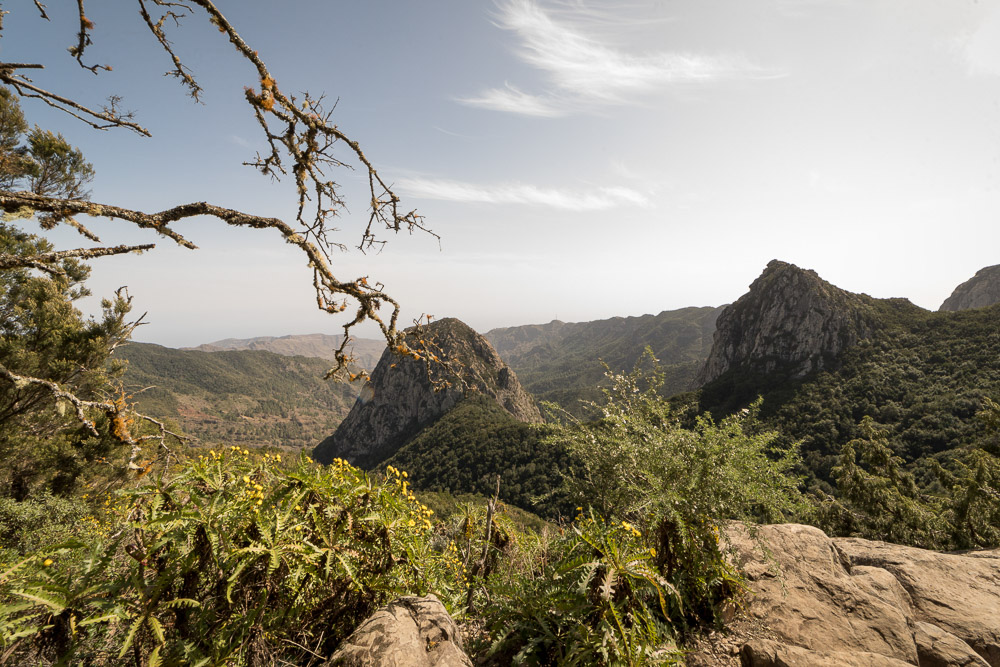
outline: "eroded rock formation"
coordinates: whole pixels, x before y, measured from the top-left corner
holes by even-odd
[[[459,629],[442,604],[433,594],[425,597],[408,596],[401,598],[378,610],[358,627],[341,645],[327,663],[327,667],[472,667],[472,662],[465,653]]]
[[[457,319],[450,318],[435,322],[421,329],[420,335],[432,342],[439,355],[452,364],[464,382],[442,391],[434,391],[423,363],[385,350],[360,398],[334,434],[324,440],[315,448],[313,458],[327,464],[339,456],[360,467],[370,467],[388,458],[418,432],[438,419],[458,403],[467,392],[475,392],[492,398],[516,419],[531,423],[540,423],[542,419],[534,400],[521,386],[515,374],[501,359],[486,339]]]
[[[826,367],[846,348],[871,335],[879,321],[874,311],[875,299],[840,289],[821,279],[815,272],[773,259],[750,287],[750,291],[724,310],[718,318],[711,352],[699,377],[699,384],[710,382],[732,369],[743,367],[762,374],[784,368],[792,377],[801,377],[812,371]]]
[[[956,287],[952,294],[945,300],[939,309],[941,311],[957,311],[991,306],[1000,302],[1000,264],[980,269],[974,277]]]

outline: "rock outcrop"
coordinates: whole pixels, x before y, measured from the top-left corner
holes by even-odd
[[[760,535],[772,556],[768,560],[744,528],[736,526],[728,532],[735,554],[749,581],[748,619],[767,629],[767,634],[743,640],[739,656],[746,667],[797,666],[897,666],[901,665],[1000,667],[1000,550],[957,554],[949,554],[853,538],[830,538],[815,527],[790,524],[760,527]]]
[[[383,354],[360,398],[335,432],[316,447],[312,456],[319,462],[328,463],[338,457],[364,468],[372,467],[389,457],[418,432],[438,419],[452,408],[469,392],[475,392],[491,398],[518,420],[538,424],[543,420],[534,400],[521,386],[515,374],[501,359],[486,339],[457,319],[450,318],[438,321],[421,328],[419,333],[461,377],[464,387],[457,383],[451,388],[436,392],[423,362],[398,355],[387,349]]]
[[[844,349],[871,335],[878,326],[878,319],[874,311],[875,299],[840,289],[821,279],[815,272],[773,259],[750,287],[750,291],[724,310],[718,318],[711,352],[699,377],[699,384],[711,382],[732,369],[745,368],[764,374],[783,368],[791,377],[802,377],[812,371],[827,367]]]
[[[327,663],[325,667],[472,667],[472,663],[465,652],[458,627],[434,594],[426,597],[403,597],[378,610],[358,627],[341,645]]]
[[[957,311],[991,306],[1000,302],[1000,264],[980,269],[974,277],[956,287],[952,294],[945,300],[938,311]]]

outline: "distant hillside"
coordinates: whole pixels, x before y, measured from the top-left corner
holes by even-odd
[[[291,335],[277,337],[257,337],[246,339],[229,338],[191,348],[182,349],[210,352],[240,350],[263,350],[287,356],[300,356],[334,360],[334,352],[340,345],[343,337],[339,335],[315,334]],[[359,366],[369,371],[374,368],[385,347],[385,341],[352,337],[351,349]]]
[[[330,364],[324,359],[285,356],[260,350],[210,352],[173,349],[151,344],[132,343],[115,351],[115,355],[130,362],[124,378],[129,391],[134,392],[140,410],[153,416],[172,419],[188,434],[196,437],[204,444],[263,446],[310,447],[335,429],[355,401],[358,387],[322,379]]]
[[[631,370],[646,346],[650,346],[667,373],[665,392],[671,394],[694,388],[695,379],[709,353],[716,319],[723,308],[705,307],[690,307],[638,317],[620,317],[583,323],[566,323],[555,321],[545,324],[493,329],[485,335],[505,361],[514,369],[525,388],[540,400],[552,401],[573,412],[579,413],[581,399],[595,400],[600,396],[597,387],[604,377],[603,361],[615,371]]]
[[[719,327],[705,373],[711,380],[700,391],[700,409],[723,415],[742,407],[759,395],[764,396],[763,416],[791,440],[800,440],[806,464],[820,479],[827,479],[842,445],[861,434],[858,424],[867,415],[889,430],[893,449],[906,462],[923,466],[922,483],[932,485],[935,479],[926,463],[933,459],[946,463],[967,446],[983,446],[1000,451],[994,436],[989,436],[975,416],[985,398],[1000,399],[1000,305],[959,312],[930,312],[901,299],[876,299],[835,288],[812,272],[782,262],[772,262],[747,293],[719,317]]]

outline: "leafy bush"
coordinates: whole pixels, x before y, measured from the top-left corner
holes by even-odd
[[[640,665],[674,662],[680,657],[672,641],[672,629],[666,621],[682,604],[675,588],[659,574],[655,561],[655,550],[645,546],[640,531],[626,522],[610,523],[591,515],[578,517],[564,538],[554,543],[553,550],[540,572],[491,586],[495,604],[486,612],[494,640],[488,654],[492,664],[541,665]]]
[[[672,622],[681,629],[686,622],[715,621],[717,603],[733,593],[740,580],[724,557],[724,526],[729,520],[776,521],[803,507],[798,490],[798,479],[791,474],[798,461],[797,449],[776,447],[777,433],[762,430],[757,421],[758,403],[716,424],[708,415],[697,417],[693,429],[683,428],[669,403],[658,394],[662,379],[655,360],[649,353],[630,374],[610,373],[600,420],[586,423],[573,422],[562,427],[556,438],[582,460],[582,469],[565,481],[581,507],[590,506],[600,515],[612,520],[624,520],[641,527],[649,546],[656,549],[655,565],[680,594],[683,612],[672,614]]]
[[[432,548],[431,512],[418,503],[400,472],[392,470],[384,484],[339,460],[323,470],[303,459],[288,471],[281,467],[279,455],[255,459],[235,447],[227,452],[213,452],[187,464],[178,474],[121,494],[122,526],[110,540],[73,541],[21,560],[0,574],[0,647],[28,664],[56,661],[108,664],[271,664],[283,660],[303,665],[316,656],[329,655],[343,638],[377,608],[398,595],[436,593],[450,605],[462,589],[452,562]]]
[[[82,499],[57,497],[47,493],[20,501],[7,497],[0,497],[0,564],[22,557],[47,545],[57,544],[84,533],[92,528],[96,522],[87,504]]]

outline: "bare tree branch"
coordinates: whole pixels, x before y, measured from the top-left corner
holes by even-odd
[[[119,112],[116,107],[117,98],[112,98],[110,106],[106,106],[102,111],[96,111],[60,95],[45,90],[35,85],[22,76],[15,75],[11,67],[5,65],[0,67],[0,82],[7,83],[22,97],[39,99],[52,107],[67,113],[94,128],[104,130],[114,127],[125,127],[145,136],[152,136],[148,129],[128,120],[132,114]],[[103,125],[90,119],[91,117],[105,122]]]

